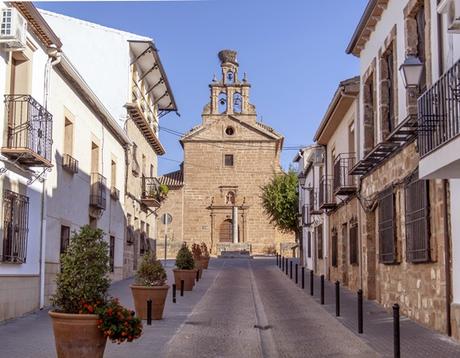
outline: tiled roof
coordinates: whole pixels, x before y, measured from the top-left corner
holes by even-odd
[[[158,178],[159,182],[168,186],[169,189],[179,188],[183,186],[183,173],[182,169],[177,171],[171,172],[164,175]]]

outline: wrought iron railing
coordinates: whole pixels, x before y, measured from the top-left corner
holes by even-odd
[[[418,146],[421,158],[425,156],[449,141],[459,135],[460,131],[460,60],[445,73],[440,77],[438,81],[420,96],[418,100]]]
[[[98,173],[91,173],[91,186],[90,201],[90,205],[95,207],[98,209],[106,210],[106,193],[107,189],[106,184],[106,178]]]
[[[52,115],[30,95],[15,95],[9,94],[4,96],[5,108],[5,112],[8,123],[8,128],[7,149],[28,149],[37,154],[48,161],[51,161],[52,137]]]
[[[77,160],[70,155],[68,154],[64,154],[62,158],[62,167],[69,172],[74,174],[78,172],[78,160]]]
[[[328,176],[324,175],[321,179],[320,181],[319,192],[319,208],[322,209],[328,209],[334,207],[336,204],[335,197],[333,194],[333,180],[332,176]]]
[[[161,200],[160,196],[160,192],[159,188],[160,184],[157,178],[155,177],[143,177],[142,180],[142,199],[154,199],[159,201]]]
[[[341,153],[336,159],[334,165],[333,190],[336,195],[341,195],[348,194],[352,192],[356,189],[356,178],[352,175],[350,175],[350,169],[353,168],[356,162],[356,158],[355,153]]]

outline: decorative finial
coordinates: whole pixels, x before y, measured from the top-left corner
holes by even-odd
[[[246,84],[247,80],[247,74],[245,71],[243,77],[243,82],[245,82]]]
[[[219,59],[223,65],[223,63],[231,63],[235,65],[238,65],[237,58],[237,52],[233,50],[230,50],[227,49],[220,51],[218,54]]]
[[[213,76],[212,82],[215,82],[213,83],[217,82],[217,78],[215,73]]]

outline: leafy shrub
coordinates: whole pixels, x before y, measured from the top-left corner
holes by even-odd
[[[205,242],[202,242],[200,246],[201,246],[202,256],[204,258],[209,258],[210,256],[210,255],[209,251]]]
[[[103,231],[99,229],[94,229],[87,225],[81,228],[79,232],[75,232],[72,237],[66,252],[61,257],[61,272],[57,274],[56,282],[57,284],[57,289],[51,300],[51,301],[57,312],[70,313],[79,313],[83,303],[94,305],[98,303],[105,303],[107,299],[107,291],[110,285],[110,280],[108,274],[110,269],[109,264],[108,245],[103,238]]]
[[[202,254],[201,246],[199,244],[193,243],[192,246],[192,251],[193,259],[197,261],[201,259],[203,257]]]
[[[178,252],[176,258],[176,267],[181,270],[189,270],[194,269],[195,263],[194,264],[194,259],[192,254],[186,243],[184,242],[181,248]]]
[[[156,259],[155,253],[148,251],[143,257],[140,265],[135,276],[135,284],[143,286],[162,286],[166,284],[167,276],[165,271],[160,261]]]
[[[142,323],[140,319],[135,316],[134,312],[127,309],[120,305],[118,299],[111,299],[103,305],[96,305],[84,304],[80,313],[94,313],[99,315],[98,328],[103,332],[104,336],[111,340],[112,342],[120,344],[125,341],[130,342],[140,337],[142,333]]]

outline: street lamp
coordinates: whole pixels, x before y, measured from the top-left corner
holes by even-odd
[[[306,175],[302,172],[298,177],[300,187],[303,188],[304,188],[304,187],[306,180]]]
[[[403,64],[401,65],[399,70],[402,75],[404,85],[406,89],[411,88],[416,88],[419,86],[423,70],[424,65],[417,56],[410,55],[406,57],[406,58]]]

